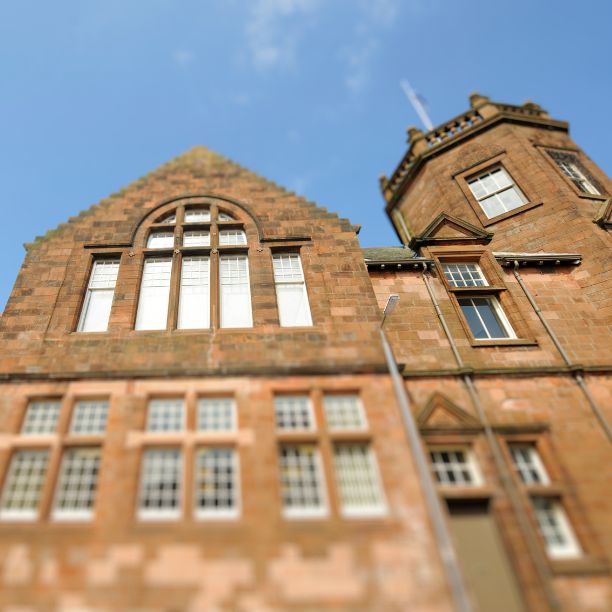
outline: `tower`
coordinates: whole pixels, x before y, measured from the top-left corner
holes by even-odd
[[[409,148],[390,178],[380,178],[387,212],[404,247],[366,252],[366,261],[381,304],[387,291],[400,294],[399,310],[386,327],[413,403],[422,407],[418,417],[424,441],[428,447],[463,571],[476,603],[483,609],[596,609],[596,597],[608,598],[611,509],[606,491],[610,479],[611,423],[610,246],[610,181],[569,137],[567,123],[553,119],[538,104],[509,105],[474,93],[468,111],[425,134],[410,127]]]

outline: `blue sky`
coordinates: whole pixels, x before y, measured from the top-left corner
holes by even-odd
[[[612,98],[610,25],[612,4],[606,0],[581,2],[430,0],[57,0],[52,2],[24,0],[0,4],[0,204],[3,214],[1,236],[0,311],[6,301],[24,254],[21,245],[196,144],[203,144],[364,226],[360,238],[364,247],[397,243],[383,210],[377,176],[390,173],[405,151],[405,128],[419,121],[398,85],[406,77],[427,100],[434,125],[467,110],[467,95],[475,90],[501,101],[519,103],[531,98],[549,110],[553,117],[570,120],[573,137],[607,173],[612,165],[610,118]]]

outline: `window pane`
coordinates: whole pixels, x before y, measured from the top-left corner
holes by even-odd
[[[195,474],[195,497],[196,513],[199,517],[214,516],[234,516],[238,513],[237,457],[233,448],[211,448],[199,450],[196,455]]]
[[[220,292],[221,314],[221,327],[229,328],[252,327],[252,319],[247,256],[222,256],[220,260]]]
[[[210,233],[208,232],[188,231],[184,233],[183,244],[185,247],[204,246],[210,246]]]
[[[302,326],[311,326],[312,324],[308,300],[304,283],[299,284],[284,284],[276,286],[276,290],[280,325],[285,327]]]
[[[451,286],[458,287],[464,287],[485,286],[488,284],[482,273],[479,266],[474,263],[444,263],[443,268],[445,276]]]
[[[234,217],[228,213],[223,211],[219,211],[218,216],[218,220],[221,221],[230,221],[234,220]]]
[[[334,464],[339,490],[343,514],[379,514],[384,511],[383,499],[374,458],[367,444],[359,443],[352,444],[345,443],[334,445]]]
[[[472,485],[477,484],[477,479],[475,471],[468,457],[467,451],[461,450],[441,449],[439,450],[431,450],[430,454],[433,469],[436,479],[440,484],[456,486],[459,485]]]
[[[480,203],[487,217],[492,218],[506,212],[506,209],[503,204],[497,193],[480,201]]]
[[[26,414],[21,431],[22,434],[46,434],[55,433],[60,410],[60,401],[32,401],[28,406]]]
[[[496,188],[499,189],[509,186],[513,184],[507,172],[502,168],[497,168],[491,172],[491,176],[495,182],[497,186]]]
[[[166,329],[172,261],[170,258],[145,259],[136,324],[136,330],[153,330]]]
[[[235,409],[233,398],[203,398],[198,401],[197,428],[200,431],[230,431],[235,430],[236,426]]]
[[[93,267],[78,326],[78,331],[90,332],[107,331],[119,267],[119,260],[101,260],[95,262]]]
[[[327,425],[330,430],[361,430],[366,428],[366,422],[359,396],[353,395],[324,395],[324,407]]]
[[[203,257],[184,257],[182,263],[180,298],[179,308],[178,327],[185,329],[200,329],[209,328],[210,324],[210,258]]]
[[[219,241],[220,245],[245,245],[247,241],[244,231],[240,230],[230,229],[232,230],[221,230],[219,233]]]
[[[312,322],[307,293],[300,261],[299,254],[278,254],[273,256],[273,265],[280,324],[282,326],[311,326]]]
[[[472,333],[476,339],[486,339],[489,337],[481,320],[478,316],[475,306],[470,298],[459,298],[458,301]]]
[[[139,508],[139,517],[145,519],[149,518],[153,519],[176,518],[180,516],[182,468],[181,453],[179,449],[146,449],[143,454]]]
[[[80,401],[75,404],[70,430],[74,434],[98,434],[103,433],[106,429],[106,425],[108,409],[108,401],[102,400],[91,400],[87,401]]]
[[[55,510],[53,514],[54,518],[82,519],[91,518],[96,495],[100,458],[100,448],[72,448],[65,451],[56,492]]]
[[[509,211],[521,206],[527,201],[518,190],[516,187],[513,187],[499,193],[499,197],[501,200],[506,211]]]
[[[548,484],[549,480],[545,469],[535,449],[531,446],[513,445],[510,448],[511,455],[517,471],[522,481],[527,485],[534,484]]]
[[[543,539],[545,540],[548,554],[554,558],[562,558],[575,557],[580,555],[581,551],[572,529],[561,505],[558,500],[539,496],[532,497],[533,506]]]
[[[149,402],[147,425],[146,429],[150,432],[171,432],[182,431],[184,428],[184,403],[182,399],[156,399]]]
[[[472,300],[481,318],[490,338],[506,338],[510,336],[505,329],[498,316],[492,302],[492,298],[473,298]]]
[[[38,516],[38,509],[41,491],[45,476],[48,458],[48,450],[34,451],[16,451],[12,458],[4,486],[0,507],[0,519],[10,519],[35,520]]]
[[[196,208],[194,209],[187,209],[185,212],[185,223],[209,222],[211,219],[210,210],[206,208]]]
[[[171,232],[154,232],[149,235],[149,238],[147,244],[147,248],[174,248],[174,234]]]
[[[323,480],[318,452],[314,445],[303,444],[301,445],[286,445],[281,447],[279,451],[279,460],[281,472],[281,484],[284,509],[285,514],[289,516],[320,516],[326,514],[326,504],[323,491]]]
[[[312,408],[308,396],[276,396],[274,400],[276,424],[278,430],[315,430],[315,423]]]

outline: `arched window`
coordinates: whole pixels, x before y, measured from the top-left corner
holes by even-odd
[[[215,204],[190,200],[172,210],[167,209],[148,228],[144,243],[146,244],[135,328],[139,330],[233,328],[252,327],[252,318],[248,258],[248,246],[244,225],[229,212],[221,209]]]

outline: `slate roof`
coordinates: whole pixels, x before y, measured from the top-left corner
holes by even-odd
[[[413,250],[403,247],[370,247],[368,248],[362,248],[363,255],[366,262],[401,262],[409,260],[420,259]]]

